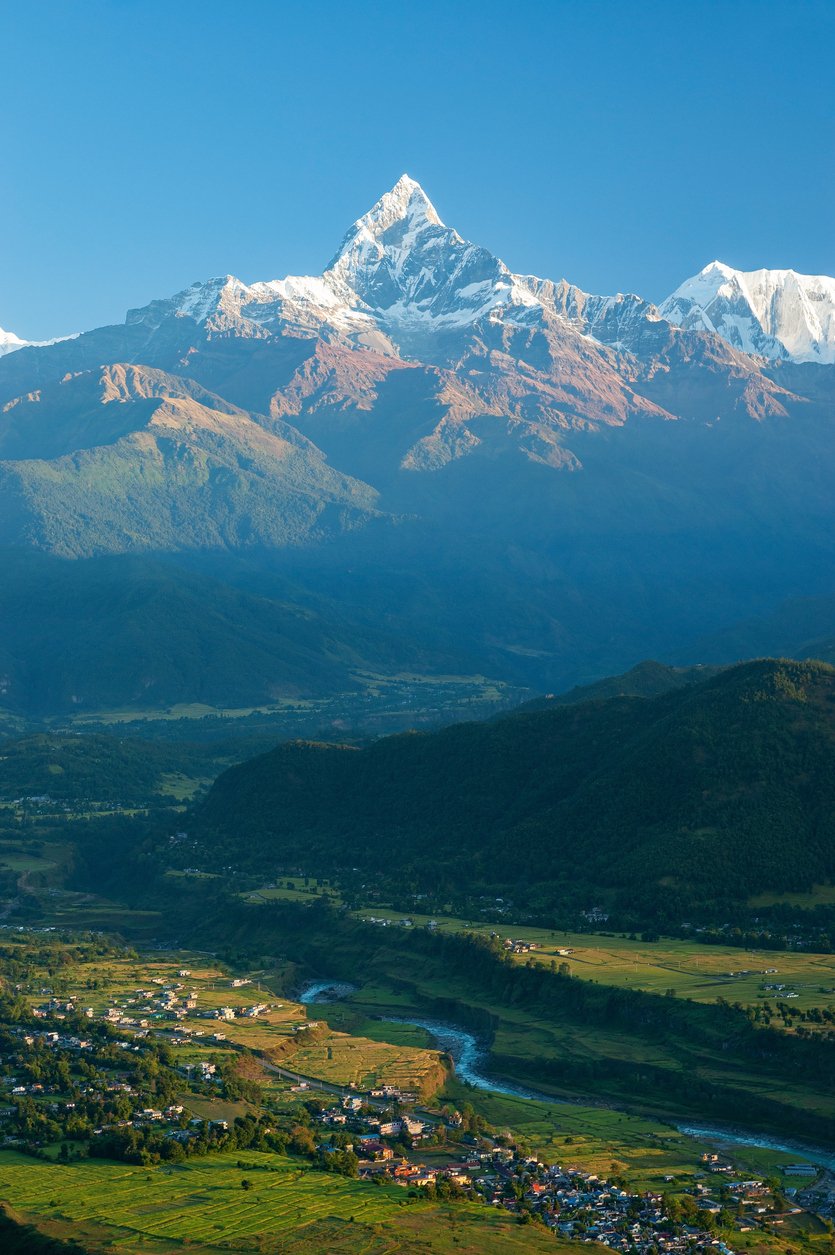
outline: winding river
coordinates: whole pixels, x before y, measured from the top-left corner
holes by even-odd
[[[387,1022],[408,1023],[423,1029],[431,1035],[439,1048],[448,1053],[454,1062],[456,1075],[474,1088],[488,1090],[500,1094],[543,1102],[553,1106],[583,1104],[583,1100],[562,1099],[521,1085],[493,1079],[486,1075],[484,1069],[486,1053],[475,1035],[455,1026],[431,1020],[387,1017]],[[677,1123],[673,1126],[681,1133],[704,1142],[726,1146],[749,1146],[794,1154],[821,1167],[835,1171],[835,1153],[799,1142],[787,1141],[733,1127],[720,1127],[696,1123]],[[607,1104],[590,1100],[594,1105],[603,1106]]]
[[[430,1034],[439,1049],[447,1053],[453,1061],[457,1077],[477,1089],[488,1090],[497,1094],[542,1102],[552,1106],[583,1104],[583,1100],[565,1099],[510,1082],[489,1077],[485,1070],[487,1053],[475,1035],[454,1025],[439,1021],[412,1017],[383,1017],[384,1022],[414,1025]],[[835,1152],[798,1142],[782,1140],[736,1127],[723,1127],[691,1122],[674,1124],[679,1132],[700,1141],[721,1146],[749,1146],[792,1154],[826,1169],[835,1171]],[[324,981],[307,984],[300,992],[299,1001],[308,1004],[333,1001],[355,991],[355,986],[342,982]],[[607,1104],[589,1100],[588,1105],[606,1106]]]

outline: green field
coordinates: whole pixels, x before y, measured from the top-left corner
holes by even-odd
[[[832,905],[835,901],[835,884],[815,884],[811,890],[807,892],[763,893],[749,899],[748,905],[755,908],[783,904],[791,906],[812,909],[817,906]]]
[[[720,998],[749,1005],[765,997],[773,1002],[783,1000],[786,992],[797,992],[795,1004],[800,1010],[814,1006],[835,1008],[835,954],[820,954],[803,951],[750,951],[738,947],[701,944],[697,941],[666,939],[651,943],[618,935],[564,932],[513,924],[487,925],[452,916],[411,914],[381,909],[356,911],[360,918],[390,919],[394,926],[408,918],[414,927],[423,927],[432,920],[440,933],[467,931],[487,935],[496,931],[501,937],[535,944],[536,950],[510,957],[517,963],[567,963],[572,976],[609,985],[663,994],[672,989],[677,996],[710,1003]],[[763,990],[765,984],[784,984],[785,993]]]
[[[309,902],[316,896],[325,895],[333,899],[335,904],[341,903],[341,898],[337,889],[331,885],[319,884],[316,878],[293,876],[284,876],[274,884],[265,886],[253,891],[248,891],[243,895],[246,900],[256,904],[272,901],[296,901]]]
[[[396,1252],[457,1251],[469,1255],[569,1249],[545,1232],[521,1227],[491,1209],[474,1204],[441,1205],[408,1200],[400,1187],[379,1187],[299,1167],[298,1161],[274,1155],[249,1152],[214,1156],[172,1168],[149,1169],[91,1160],[56,1166],[7,1151],[0,1153],[0,1196],[21,1214],[56,1234],[72,1234],[92,1251],[168,1253],[186,1248],[198,1252],[232,1249],[242,1251]],[[253,1183],[249,1191],[241,1189],[242,1178]]]
[[[680,1189],[708,1176],[700,1157],[704,1151],[716,1149],[711,1143],[682,1134],[666,1123],[628,1113],[577,1104],[549,1104],[485,1091],[477,1091],[453,1081],[443,1093],[459,1103],[468,1102],[496,1129],[512,1134],[545,1160],[608,1176],[623,1176],[634,1190],[661,1192]],[[780,1177],[785,1185],[792,1185],[792,1178],[783,1176],[784,1165],[802,1160],[800,1153],[731,1145],[722,1147],[742,1174]]]
[[[323,1042],[308,1046],[303,1045],[294,1053],[290,1066],[302,1073],[337,1084],[354,1085],[362,1091],[380,1084],[390,1084],[406,1092],[432,1093],[443,1078],[438,1052],[342,1034],[331,1034]]]

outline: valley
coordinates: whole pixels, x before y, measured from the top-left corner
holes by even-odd
[[[324,6],[314,41],[298,43],[299,6],[254,6],[244,14],[105,4],[64,79],[58,54],[20,57],[39,94],[9,130],[10,164],[30,151],[23,127],[46,115],[61,144],[2,203],[39,187],[37,256],[49,256],[65,194],[83,172],[85,214],[69,218],[72,259],[97,255],[76,287],[77,308],[101,310],[74,334],[0,334],[0,1247],[11,1255],[505,1255],[604,1248],[619,1255],[833,1255],[835,1200],[835,291],[808,207],[832,203],[803,142],[828,110],[812,54],[783,58],[803,71],[780,89],[762,45],[763,5],[736,38],[702,36],[702,12],[675,12],[704,61],[695,90],[664,42],[668,13],[631,12],[603,77],[586,61],[558,117],[548,111],[577,73],[569,48],[583,5],[541,6],[532,27],[560,20],[560,37],[516,57],[516,8],[412,10],[390,57],[376,51],[405,15]],[[393,172],[447,136],[447,195],[477,237],[516,249],[515,266],[446,223],[419,181]],[[557,276],[534,237],[558,242],[566,261],[587,218],[586,287]],[[653,229],[654,299],[625,289],[630,248]],[[54,257],[49,281],[26,289],[49,322],[73,266]],[[463,153],[491,146],[482,195],[462,195]],[[111,128],[64,105],[105,80]],[[42,21],[44,43],[88,21],[82,9]],[[784,124],[809,81],[818,95],[790,136]],[[658,152],[676,150],[685,174],[660,182]],[[181,54],[170,58],[163,30],[186,13]],[[791,217],[789,269],[772,219]],[[425,41],[431,56],[410,87],[408,66]],[[780,15],[781,47],[804,18]],[[355,175],[339,238],[346,164]],[[102,255],[91,222],[112,222]],[[540,148],[519,177],[528,132]],[[230,36],[204,55],[219,19]]]
[[[515,1091],[479,1072],[472,1035],[386,1020],[368,988],[334,990],[344,1001],[319,1001],[310,982],[289,1000],[278,991],[292,976],[282,967],[245,972],[198,951],[139,951],[110,944],[99,934],[58,934],[50,927],[31,932],[0,930],[3,982],[17,978],[18,1026],[0,1025],[15,1074],[7,1085],[0,1177],[8,1214],[45,1237],[81,1239],[91,1252],[108,1249],[168,1251],[184,1241],[195,1250],[259,1250],[266,1239],[286,1244],[326,1241],[334,1251],[386,1250],[384,1229],[400,1207],[398,1249],[410,1250],[451,1233],[454,1249],[502,1251],[547,1249],[601,1224],[615,1244],[621,1230],[639,1251],[654,1245],[658,1227],[682,1231],[685,1250],[703,1225],[706,1242],[730,1224],[742,1249],[781,1252],[786,1239],[814,1252],[821,1242],[805,1208],[784,1200],[826,1189],[828,1160],[796,1146],[775,1147],[774,1138],[687,1134],[649,1115]],[[104,1114],[108,1092],[118,1094],[118,1120]],[[157,1051],[160,1071],[130,1060]],[[338,1169],[339,1147],[352,1139],[354,1151]],[[419,1044],[432,1036],[450,1060]],[[522,1240],[517,1220],[530,1216],[533,1226]],[[436,1080],[421,1070],[424,1059],[437,1069]],[[123,1139],[103,1153],[96,1141]],[[81,1114],[96,1108],[97,1130]],[[724,1184],[734,1176],[747,1178],[743,1187]],[[809,1164],[806,1182],[792,1174]],[[333,1029],[317,1018],[353,1026]]]

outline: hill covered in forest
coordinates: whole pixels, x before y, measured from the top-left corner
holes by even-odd
[[[195,816],[195,830],[214,861],[260,871],[299,867],[314,872],[359,872],[416,892],[505,896],[517,905],[549,910],[567,902],[673,916],[708,903],[730,904],[765,889],[803,889],[835,875],[835,670],[825,663],[759,659],[649,698],[621,697],[518,713],[487,723],[458,724],[439,732],[384,738],[363,749],[310,742],[291,742],[222,774]]]
[[[655,697],[674,689],[705,680],[717,674],[721,667],[698,665],[687,667],[669,666],[653,660],[645,660],[620,675],[606,677],[588,684],[576,686],[564,693],[547,695],[533,699],[519,707],[518,713],[545,710],[551,707],[569,705],[595,700],[603,700],[615,697]]]

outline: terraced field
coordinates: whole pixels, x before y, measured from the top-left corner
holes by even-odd
[[[444,1078],[437,1051],[392,1044],[334,1032],[324,1042],[301,1048],[293,1055],[291,1066],[301,1073],[334,1083],[355,1086],[362,1091],[378,1084],[389,1084],[406,1091],[414,1091],[426,1094],[440,1085]]]
[[[149,1169],[91,1160],[65,1165],[52,1164],[0,1151],[0,1196],[19,1213],[54,1233],[71,1232],[94,1250],[166,1253],[186,1247],[191,1250],[375,1252],[413,1251],[504,1252],[555,1250],[554,1238],[545,1234],[521,1233],[515,1224],[476,1204],[457,1204],[452,1210],[433,1203],[410,1201],[400,1187],[378,1187],[299,1167],[297,1162],[276,1155],[242,1152],[241,1169],[237,1155],[215,1156],[174,1167]],[[240,1187],[243,1179],[251,1182],[250,1190]]]

